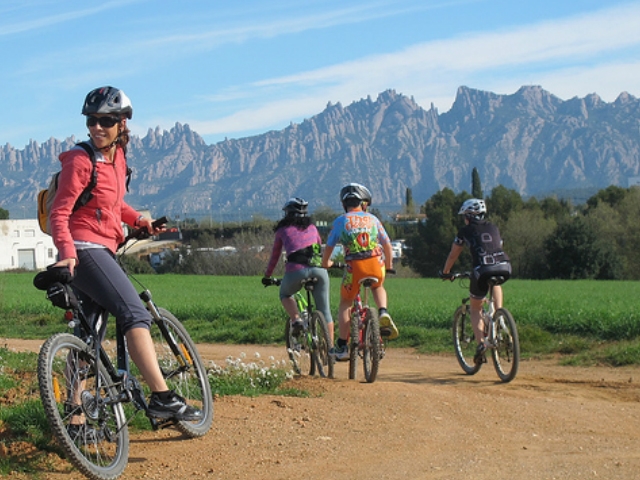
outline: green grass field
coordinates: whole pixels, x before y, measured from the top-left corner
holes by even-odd
[[[511,310],[519,326],[522,350],[524,357],[561,353],[567,362],[590,363],[597,362],[618,365],[640,362],[640,317],[635,300],[638,282],[598,281],[533,281],[512,279],[504,286],[505,306]],[[174,275],[138,275],[138,279],[151,290],[157,303],[174,313],[187,327],[196,342],[270,344],[283,342],[284,312],[279,302],[277,287],[263,288],[258,277],[190,276]],[[415,347],[422,352],[451,352],[450,325],[453,312],[467,292],[466,284],[443,282],[437,279],[397,278],[389,277],[386,283],[390,311],[401,332],[400,338],[391,342],[391,346]],[[32,286],[33,273],[2,273],[0,277],[0,337],[43,338],[67,328],[62,319],[61,311],[51,306],[42,292]],[[340,279],[332,278],[332,312],[337,312]]]

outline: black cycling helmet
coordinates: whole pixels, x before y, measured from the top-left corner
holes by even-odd
[[[369,207],[372,202],[372,197],[370,191],[363,185],[356,183],[350,183],[344,186],[343,186],[340,192],[340,199],[344,208],[357,206],[362,203],[366,203]]]
[[[130,119],[132,118],[132,105],[130,100],[122,90],[109,86],[105,86],[93,90],[87,94],[82,110],[82,115],[103,114],[113,114]]]
[[[282,210],[285,212],[285,216],[307,216],[308,212],[308,202],[301,198],[297,197],[293,197],[287,200]]]

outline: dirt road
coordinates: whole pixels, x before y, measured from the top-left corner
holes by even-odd
[[[391,349],[382,363],[378,379],[373,385],[347,380],[347,363],[338,363],[336,380],[312,379],[295,380],[299,386],[315,393],[312,398],[264,396],[258,398],[226,397],[216,400],[213,430],[203,439],[185,440],[177,431],[167,430],[140,434],[132,437],[129,465],[122,479],[176,479],[191,478],[272,480],[307,479],[464,479],[483,480],[520,479],[640,479],[640,368],[583,368],[558,366],[555,361],[527,361],[521,364],[519,375],[511,384],[500,384],[490,362],[476,376],[464,376],[453,356],[422,356],[405,349]],[[237,358],[240,354],[282,357],[284,347],[201,345],[203,357],[220,363],[229,355]],[[44,473],[42,478],[58,480],[84,478],[62,470]],[[39,342],[20,343],[0,339],[0,344],[23,349],[37,349]]]

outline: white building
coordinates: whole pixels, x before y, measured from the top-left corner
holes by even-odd
[[[55,262],[57,258],[57,250],[53,243],[52,237],[42,232],[36,219],[18,219],[14,220],[0,220],[0,271],[15,269],[40,270]]]

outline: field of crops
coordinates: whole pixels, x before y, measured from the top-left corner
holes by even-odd
[[[278,343],[282,342],[283,311],[278,299],[277,287],[263,288],[258,277],[192,276],[172,275],[139,275],[138,280],[152,291],[158,304],[170,310],[186,324],[195,340],[200,342],[247,343]],[[637,282],[569,281],[533,281],[512,279],[504,286],[505,304],[512,312],[523,332],[556,335],[569,335],[603,341],[632,340],[640,335],[640,314],[636,308]],[[390,311],[402,332],[395,344],[429,349],[428,344],[438,351],[440,343],[448,343],[451,314],[467,291],[466,284],[443,282],[437,279],[391,278],[386,281]],[[31,338],[42,338],[66,328],[61,319],[61,312],[49,304],[43,293],[32,286],[33,273],[2,273],[0,277],[0,336]],[[339,279],[335,277],[332,281],[332,311],[338,310]]]

